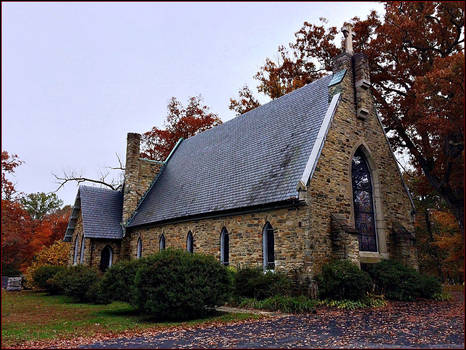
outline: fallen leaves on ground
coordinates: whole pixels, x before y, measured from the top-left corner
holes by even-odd
[[[249,320],[225,324],[211,323],[199,326],[180,326],[161,329],[153,329],[140,332],[128,332],[116,334],[101,334],[90,339],[85,337],[51,342],[38,342],[22,344],[22,347],[47,348],[73,348],[77,347],[92,348],[266,348],[274,347],[285,348],[339,348],[412,347],[420,348],[433,346],[462,348],[464,341],[464,295],[455,292],[453,301],[433,301],[423,300],[415,302],[389,302],[386,307],[372,309],[344,310],[326,307],[319,307],[316,314],[294,315],[282,315],[267,317],[257,320]]]

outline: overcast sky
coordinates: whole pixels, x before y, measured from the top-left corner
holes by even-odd
[[[28,193],[53,191],[58,187],[52,174],[74,171],[88,177],[98,177],[105,167],[117,164],[115,153],[125,158],[126,136],[128,132],[145,132],[153,126],[163,126],[168,101],[173,95],[185,104],[188,96],[202,94],[205,103],[225,121],[234,117],[234,113],[228,109],[229,101],[246,82],[252,88],[258,84],[252,77],[268,57],[275,57],[278,46],[292,41],[295,33],[305,21],[318,24],[319,17],[326,17],[330,24],[340,28],[343,22],[355,16],[365,17],[371,9],[383,12],[382,4],[365,2],[323,3],[87,3],[8,3],[2,2],[2,150],[17,154],[25,163],[18,168],[14,179],[18,190]],[[67,204],[73,204],[77,188],[75,184],[70,184],[56,193]]]

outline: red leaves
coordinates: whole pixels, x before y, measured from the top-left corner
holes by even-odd
[[[245,85],[242,89],[237,92],[239,96],[238,100],[230,98],[230,104],[229,109],[235,111],[239,115],[243,114],[247,112],[260,106],[259,101],[255,98],[247,85]]]
[[[141,157],[155,160],[164,161],[180,138],[188,138],[222,123],[215,113],[209,112],[209,108],[205,105],[202,105],[202,98],[198,96],[196,97],[191,97],[186,108],[173,96],[167,107],[168,113],[166,120],[165,129],[161,129],[154,127],[149,131],[143,134],[142,139],[142,148]]]
[[[5,173],[14,174],[15,168],[24,163],[15,155],[9,155],[7,151],[2,151],[2,190],[1,213],[1,225],[2,265],[16,268],[25,267],[31,263],[34,256],[44,247],[49,246],[57,240],[62,239],[67,225],[70,212],[70,207],[55,211],[37,219],[33,219],[22,203],[22,199],[18,197],[13,197],[16,191],[12,182],[5,178]]]

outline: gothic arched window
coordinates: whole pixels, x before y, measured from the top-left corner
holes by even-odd
[[[73,261],[73,265],[76,265],[77,264],[78,252],[78,235],[75,240],[74,248]]]
[[[228,232],[225,227],[222,230],[220,240],[220,260],[223,265],[229,265],[229,236]]]
[[[359,234],[359,251],[377,251],[374,208],[373,202],[372,181],[369,167],[365,156],[360,148],[355,153],[352,159],[352,182],[354,209],[355,227]]]
[[[191,253],[193,253],[193,236],[191,232],[192,231],[189,231],[187,236],[186,247],[187,251]]]
[[[159,250],[161,251],[165,249],[165,239],[164,234],[162,234],[159,241]]]
[[[267,222],[263,230],[263,264],[264,270],[273,270],[275,267],[274,244],[274,232],[273,228],[269,222]]]
[[[84,234],[81,241],[80,259],[80,264],[83,264],[84,260],[85,241]]]
[[[137,257],[139,260],[142,256],[142,242],[141,238],[139,238],[137,244]]]
[[[100,270],[104,272],[105,271],[110,267],[112,266],[113,251],[112,250],[110,246],[106,246],[102,251],[101,253]]]

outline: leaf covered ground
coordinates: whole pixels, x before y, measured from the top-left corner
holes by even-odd
[[[31,342],[22,345],[30,347],[67,348],[73,347],[94,348],[317,348],[391,348],[395,347],[410,348],[463,348],[464,340],[464,299],[463,292],[453,292],[454,299],[446,301],[389,302],[386,307],[373,309],[344,310],[326,307],[319,307],[316,314],[294,315],[276,315],[259,319],[238,321],[231,323],[210,322],[196,325],[181,325],[162,329],[154,328],[117,334],[96,334],[92,337],[86,337],[50,342]]]

